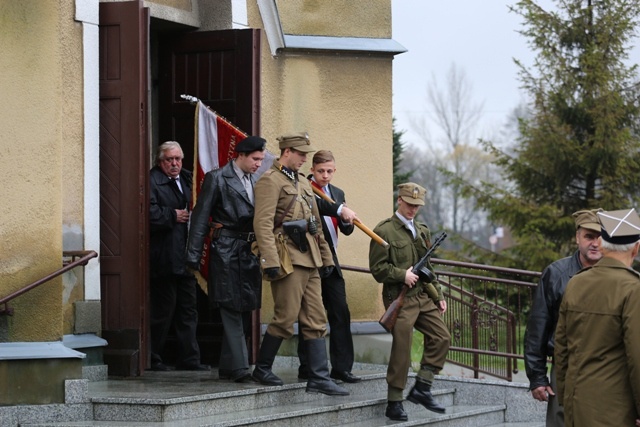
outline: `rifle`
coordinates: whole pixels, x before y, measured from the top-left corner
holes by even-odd
[[[399,295],[389,306],[378,322],[387,332],[391,332],[394,327],[400,310],[404,304],[404,299],[409,288],[407,285],[403,285]],[[425,255],[412,267],[412,272],[419,276],[428,283],[431,283],[435,278],[434,274],[426,266],[429,258],[435,250],[447,236],[446,232],[442,232],[436,239]]]

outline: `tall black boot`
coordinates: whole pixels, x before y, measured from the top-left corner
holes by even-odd
[[[273,337],[267,333],[265,333],[260,349],[259,353],[252,376],[257,381],[264,385],[272,385],[274,386],[283,385],[283,381],[272,372],[272,366],[276,355],[283,340],[282,338]]]
[[[324,337],[319,339],[305,340],[309,377],[307,384],[306,391],[313,393],[321,393],[329,395],[338,395],[342,396],[349,395],[349,391],[333,382],[329,376],[329,372],[327,363],[326,346]]]
[[[304,340],[301,334],[298,337],[298,343],[297,350],[298,356],[300,363],[298,370],[298,379],[308,380],[309,376],[307,364],[307,360],[306,351]]]
[[[431,384],[417,379],[414,385],[406,399],[415,404],[421,404],[427,409],[434,412],[441,413],[445,413],[445,408],[438,403],[434,398],[430,391],[431,389]]]

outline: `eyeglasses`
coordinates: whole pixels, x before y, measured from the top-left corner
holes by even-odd
[[[177,162],[181,162],[182,161],[182,157],[166,157],[161,160],[168,162],[166,163],[172,163],[173,161]]]

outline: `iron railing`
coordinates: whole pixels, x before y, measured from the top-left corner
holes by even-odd
[[[89,260],[98,256],[97,252],[92,250],[88,251],[63,251],[63,267],[44,277],[0,299],[0,315],[13,315],[13,308],[8,306],[8,302],[21,295],[49,281],[78,266],[87,264]]]
[[[475,379],[482,373],[511,381],[514,373],[518,372],[518,360],[523,359],[524,350],[523,346],[526,318],[530,309],[533,293],[541,273],[532,271],[445,260],[433,258],[431,262],[435,269],[444,292],[448,307],[444,320],[453,336],[447,361],[473,371]],[[371,273],[367,268],[347,266],[341,266],[343,269],[363,273]]]

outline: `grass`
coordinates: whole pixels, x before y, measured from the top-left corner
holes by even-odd
[[[411,354],[411,360],[413,369],[417,372],[420,368],[420,363],[422,358],[423,350],[423,334],[415,329],[412,339]],[[517,364],[517,368],[519,372],[524,372],[525,367],[523,359],[516,359]]]

